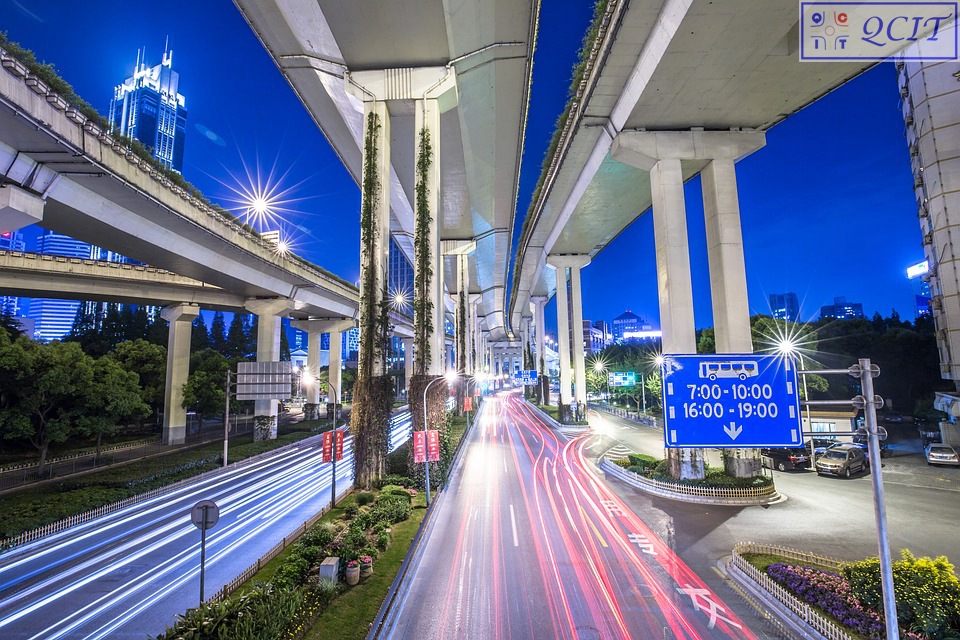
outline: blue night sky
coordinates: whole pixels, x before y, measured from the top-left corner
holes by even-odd
[[[290,188],[294,250],[352,282],[358,278],[359,190],[232,3],[226,0],[168,0],[160,12],[154,4],[99,0],[94,11],[88,3],[57,0],[0,0],[0,29],[56,67],[84,98],[105,113],[114,87],[132,74],[138,47],[145,47],[148,64],[158,64],[167,35],[189,114],[183,175],[214,201],[236,208],[230,186],[246,180],[244,166],[283,177],[281,185]],[[904,318],[913,318],[914,283],[905,279],[904,269],[923,258],[893,65],[884,63],[769,131],[766,147],[737,165],[750,300],[753,312],[768,312],[767,294],[794,290],[802,300],[802,317],[815,319],[820,307],[839,295],[864,304],[865,313],[899,311]],[[591,13],[592,0],[543,0],[515,232],[519,232],[556,117],[564,106],[570,71]],[[610,320],[627,308],[656,321],[657,303],[652,222],[646,214],[626,230],[584,270],[584,318]],[[712,325],[700,183],[698,178],[686,185],[697,326]]]

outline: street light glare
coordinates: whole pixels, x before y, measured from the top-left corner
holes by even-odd
[[[654,359],[655,364],[659,367],[661,367],[664,363],[665,359],[663,355],[661,354],[657,354]]]
[[[457,382],[458,375],[456,371],[451,370],[451,371],[446,372],[445,377],[449,384],[453,384]]]
[[[798,350],[798,346],[796,342],[789,337],[783,337],[777,344],[777,351],[784,355],[794,355]]]

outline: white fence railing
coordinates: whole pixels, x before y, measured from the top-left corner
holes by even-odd
[[[844,562],[830,558],[783,547],[755,544],[748,541],[735,545],[732,554],[732,564],[771,595],[791,612],[828,640],[856,640],[856,636],[846,632],[841,626],[820,613],[769,577],[742,557],[742,553],[773,554],[801,564],[813,564],[830,568],[839,569]]]
[[[777,492],[775,486],[771,484],[753,487],[722,487],[700,486],[689,484],[664,481],[644,477],[618,465],[608,460],[602,460],[603,468],[628,479],[632,482],[646,485],[661,491],[690,496],[717,498],[766,498],[775,496]]]

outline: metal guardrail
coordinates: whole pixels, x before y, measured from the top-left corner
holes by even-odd
[[[773,554],[801,563],[815,564],[838,569],[845,563],[834,559],[783,547],[740,542],[732,550],[732,564],[741,572],[755,582],[795,615],[828,640],[856,640],[856,637],[847,632],[838,624],[818,612],[808,604],[777,583],[742,557],[743,553]]]
[[[152,437],[101,448],[100,455],[137,447],[149,444],[160,442],[160,436]],[[45,465],[51,465],[79,458],[96,456],[96,449],[91,450],[86,450],[76,453],[47,459]],[[39,461],[32,461],[4,466],[0,466],[0,475],[19,470],[35,468],[39,466]]]

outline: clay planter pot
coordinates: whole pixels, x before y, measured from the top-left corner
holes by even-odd
[[[346,583],[351,586],[355,586],[359,583],[360,573],[360,567],[358,566],[356,567],[348,567],[346,570]]]
[[[370,577],[373,573],[373,563],[367,564],[361,564],[360,569],[360,577],[365,578]]]

